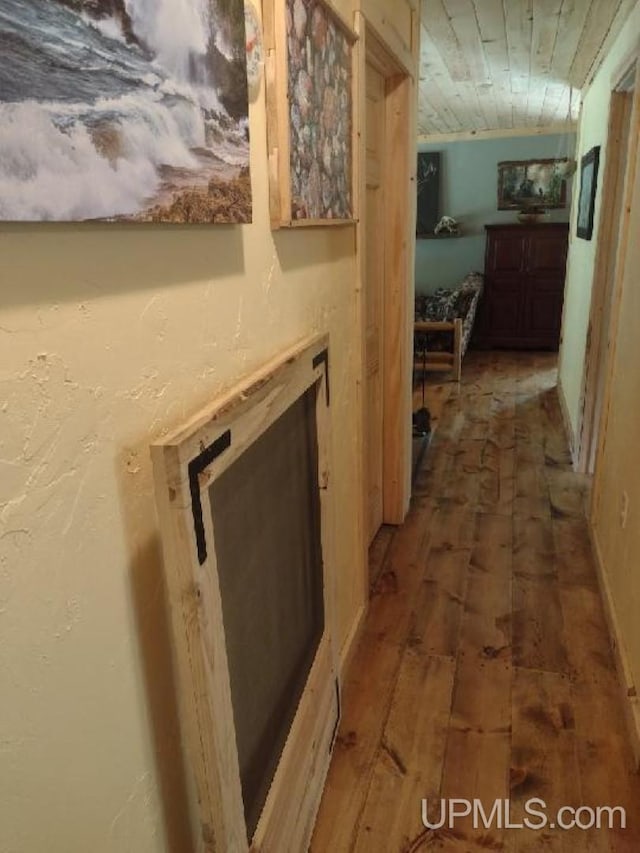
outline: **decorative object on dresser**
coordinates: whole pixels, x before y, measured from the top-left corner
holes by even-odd
[[[523,349],[558,349],[564,292],[568,234],[568,223],[486,225],[487,237],[485,261],[485,290],[477,325],[477,341],[480,346],[488,347]]]
[[[435,227],[434,232],[435,235],[450,236],[459,236],[460,230],[459,223],[453,218],[449,216],[443,216]]]
[[[417,205],[416,232],[417,236],[432,236],[439,220],[441,159],[441,152],[419,152],[417,156]]]
[[[596,146],[582,157],[581,164],[580,190],[577,221],[577,237],[587,240],[591,240],[593,231],[595,201],[599,163],[600,146]]]
[[[519,222],[523,224],[535,224],[548,217],[549,215],[545,208],[536,206],[533,206],[529,208],[525,208],[519,212],[517,217]]]
[[[456,289],[439,288],[433,294],[417,294],[415,301],[414,344],[414,375],[428,371],[452,371],[456,382],[461,379],[461,363],[471,337],[475,317],[483,285],[482,275],[478,273],[470,273]]]

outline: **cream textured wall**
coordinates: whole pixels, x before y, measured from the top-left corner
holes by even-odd
[[[591,302],[596,247],[602,196],[602,181],[607,153],[607,129],[613,74],[637,41],[640,30],[640,4],[637,5],[584,97],[578,137],[578,149],[576,155],[579,163],[582,156],[597,144],[601,146],[598,190],[596,200],[593,239],[587,242],[575,236],[579,188],[579,178],[575,177],[573,191],[574,203],[572,209],[560,362],[560,379],[573,434],[578,435],[581,424],[581,397],[583,385],[587,334]]]
[[[358,607],[360,559],[354,518],[360,495],[357,479],[355,252],[353,228],[271,233],[268,216],[264,94],[251,109],[254,224],[240,227],[177,227],[101,225],[0,226],[0,850],[4,853],[140,853],[191,849],[182,772],[148,445],[161,431],[175,426],[221,390],[309,332],[330,330],[334,469],[338,505],[339,623],[344,638]],[[338,4],[347,15],[350,3],[345,0]]]

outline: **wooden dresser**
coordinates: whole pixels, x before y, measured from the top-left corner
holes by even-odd
[[[486,225],[487,239],[485,261],[485,284],[478,317],[476,340],[479,346],[488,348],[495,347],[522,349],[558,349],[559,343],[564,292],[568,234],[568,223]]]

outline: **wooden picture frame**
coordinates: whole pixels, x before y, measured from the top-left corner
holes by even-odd
[[[599,167],[600,146],[596,146],[582,157],[580,171],[580,189],[578,205],[576,232],[577,237],[588,241],[592,240],[594,220],[595,201],[597,190],[597,183]]]
[[[498,163],[497,200],[497,210],[525,210],[530,208],[559,209],[565,208],[567,199],[566,182],[558,171],[558,166],[567,162],[567,158],[562,159],[538,159],[523,161],[504,161]]]
[[[151,450],[178,677],[180,723],[191,800],[192,825],[198,829],[193,848],[201,851],[302,850],[308,847],[332,752],[340,714],[337,649],[334,637],[334,600],[333,503],[330,469],[331,456],[328,335],[319,335],[302,342],[217,399],[187,423],[152,446]],[[282,504],[283,484],[279,479],[278,500],[259,501],[249,477],[238,479],[237,463],[255,463],[258,443],[266,437],[273,443],[274,429],[302,402],[314,425],[313,452],[305,456],[314,473],[314,515],[316,567],[320,566],[320,628],[313,622],[313,642],[303,649],[306,660],[300,698],[295,697],[285,739],[281,739],[275,769],[263,786],[259,807],[249,816],[240,764],[238,691],[231,664],[242,644],[235,635],[228,644],[230,617],[255,634],[253,623],[243,617],[243,598],[234,600],[231,612],[224,579],[239,573],[244,561],[225,561],[224,528],[214,510],[241,523],[241,550],[260,540],[261,530],[249,533],[251,515]],[[235,490],[229,490],[229,473],[251,499],[251,512],[238,511]],[[269,570],[263,549],[251,545],[251,559],[263,573]],[[264,636],[257,631],[258,657],[273,654],[271,645],[259,645]],[[249,718],[261,704],[250,684]],[[267,576],[277,607],[284,591]],[[247,585],[258,611],[266,600]],[[288,456],[288,443],[277,439],[277,453]],[[290,516],[279,511],[276,535]],[[216,502],[215,494],[231,495],[231,502]],[[288,607],[284,612],[286,619],[300,615]],[[271,565],[283,561],[277,548]],[[296,468],[302,456],[292,451]]]
[[[441,152],[418,152],[417,159],[416,186],[417,192],[416,236],[434,236],[434,231],[440,219],[441,158]]]
[[[272,228],[326,225],[349,225],[355,221],[354,208],[354,50],[357,34],[329,0],[265,0],[263,7],[266,58],[267,136],[269,156],[270,210]]]

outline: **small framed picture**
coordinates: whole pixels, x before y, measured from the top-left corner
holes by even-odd
[[[566,182],[562,175],[562,170],[567,162],[566,158],[520,161],[505,161],[498,163],[498,210],[526,210],[533,207],[543,209],[561,209],[566,207]]]
[[[440,179],[441,169],[440,164],[441,156],[440,152],[419,152],[417,156],[417,202],[416,235],[421,236],[433,236],[435,228],[440,218],[439,210],[440,188]]]
[[[600,146],[596,146],[581,158],[580,183],[580,189],[577,222],[577,237],[591,241],[593,232],[594,212],[599,164]]]

